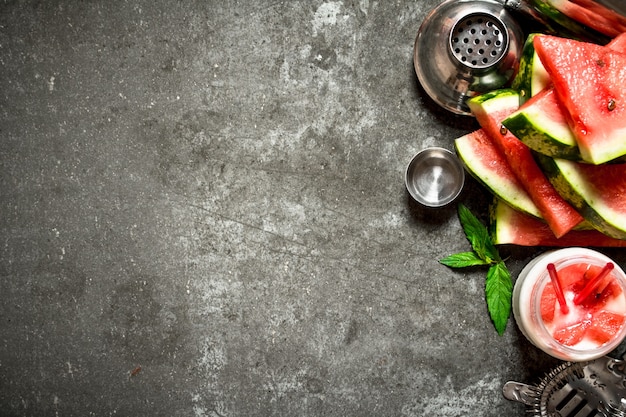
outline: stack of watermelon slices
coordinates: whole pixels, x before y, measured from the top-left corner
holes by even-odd
[[[626,247],[626,131],[626,32],[605,46],[542,34],[532,34],[527,40],[518,75],[511,89],[499,90],[470,99],[468,104],[481,126],[479,130],[454,140],[457,152],[470,173],[487,187],[496,197],[491,212],[491,232],[495,243],[529,246],[605,246]]]

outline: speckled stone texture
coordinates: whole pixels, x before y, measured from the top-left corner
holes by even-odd
[[[469,249],[453,207],[428,211],[411,202],[402,182],[405,166],[416,151],[432,145],[453,149],[453,139],[475,128],[474,121],[456,117],[435,108],[419,87],[412,65],[413,42],[421,22],[438,1],[72,1],[7,0],[0,3],[0,405],[2,416],[178,416],[182,417],[273,416],[525,416],[524,406],[504,400],[500,389],[508,379],[533,383],[556,362],[529,345],[511,320],[503,337],[497,335],[488,317],[484,300],[484,269],[453,271],[437,263],[444,256]],[[469,178],[461,199],[485,220],[490,196]],[[513,275],[539,250],[504,248]]]

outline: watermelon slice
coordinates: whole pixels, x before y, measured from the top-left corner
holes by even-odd
[[[608,42],[608,36],[597,31],[565,14],[554,6],[550,0],[529,0],[533,9],[539,12],[540,16],[545,18],[542,22],[549,33],[558,33],[564,36],[580,39],[583,39],[602,44]]]
[[[547,0],[553,7],[561,12],[568,17],[607,36],[612,38],[626,31],[626,19],[618,14],[600,6],[595,2],[582,2],[585,3],[595,3],[593,7],[589,4],[581,5],[569,0]]]
[[[626,239],[626,164],[607,164],[597,165],[578,163],[561,159],[554,159],[539,155],[537,159],[544,168],[546,174],[560,194],[576,208],[590,224],[605,234],[618,239]]]
[[[530,99],[519,109],[503,120],[502,124],[526,145],[536,152],[553,157],[580,161],[581,157],[576,140],[569,126],[567,117],[558,100],[553,88],[546,88]]]
[[[556,92],[570,117],[571,127],[577,140],[581,154],[585,161],[595,164],[604,163],[626,154],[626,54],[615,51],[611,48],[589,43],[547,35],[541,35],[534,38],[535,49],[552,80]]]
[[[496,145],[504,155],[512,170],[521,182],[533,201],[537,206],[542,216],[557,237],[561,237],[583,221],[583,217],[566,201],[560,196],[541,170],[534,159],[530,149],[505,128],[503,132],[501,121],[519,108],[519,94],[513,90],[498,90],[491,93],[484,94],[468,100],[468,105],[482,127],[491,137]]]
[[[467,171],[493,194],[505,201],[513,207],[535,217],[541,217],[540,212],[516,176],[512,171],[507,161],[484,130],[480,129],[455,139],[455,146],[458,156],[464,164]]]
[[[572,230],[560,238],[556,238],[545,222],[514,209],[499,199],[495,199],[490,208],[490,234],[493,242],[497,245],[539,246],[552,247],[568,247],[572,246],[595,247],[626,247],[626,240],[612,238],[596,230]]]

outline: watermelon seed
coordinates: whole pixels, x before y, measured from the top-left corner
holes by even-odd
[[[508,132],[508,130],[506,126],[502,125],[500,128],[500,134],[502,135],[506,135]]]
[[[608,106],[608,110],[611,111],[615,110],[616,106],[616,102],[615,99],[611,98],[609,101]]]

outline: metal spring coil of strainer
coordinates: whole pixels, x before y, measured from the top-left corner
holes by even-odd
[[[586,363],[572,362],[563,363],[552,370],[535,386],[512,381],[507,382],[503,389],[503,394],[507,399],[525,404],[530,415],[540,417],[626,417],[626,362],[606,356]]]

